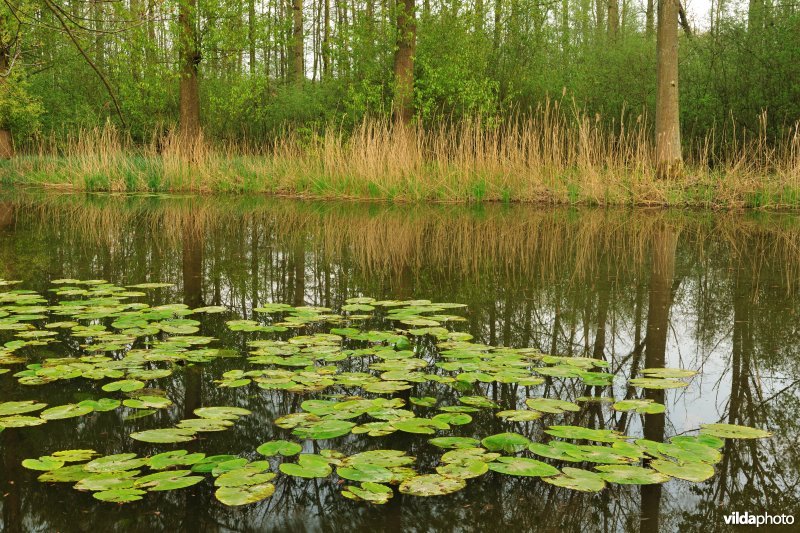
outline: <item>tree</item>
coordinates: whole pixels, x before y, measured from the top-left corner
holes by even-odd
[[[195,141],[200,135],[200,110],[198,68],[201,58],[198,44],[197,27],[197,0],[180,0],[178,17],[179,35],[179,66],[180,82],[179,86],[180,98],[180,131],[184,141]]]
[[[657,174],[659,178],[668,178],[681,173],[682,161],[679,116],[678,68],[678,28],[679,0],[658,0],[657,35],[657,84],[655,125],[656,141]]]
[[[397,45],[394,61],[394,84],[395,82],[393,109],[395,120],[406,124],[410,122],[413,114],[414,68],[414,58],[416,43],[416,31],[415,0],[398,0],[396,17]]]
[[[296,83],[300,83],[305,79],[304,56],[304,37],[303,14],[303,4],[302,0],[292,0],[292,29],[290,53],[291,62],[290,71],[290,78]]]

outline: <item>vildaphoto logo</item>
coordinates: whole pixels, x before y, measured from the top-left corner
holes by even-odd
[[[764,525],[790,525],[794,524],[794,516],[782,514],[778,515],[772,515],[767,513],[759,514],[752,514],[748,512],[741,513],[737,512],[732,513],[724,516],[724,521],[726,525],[754,525],[757,527]]]

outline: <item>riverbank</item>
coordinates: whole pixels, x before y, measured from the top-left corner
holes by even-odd
[[[45,146],[0,163],[0,182],[7,185],[35,186],[79,191],[146,192],[256,193],[311,198],[364,199],[403,202],[522,202],[556,204],[672,206],[715,208],[800,208],[800,138],[796,130],[785,142],[770,146],[760,136],[731,141],[724,150],[712,150],[710,141],[689,149],[683,176],[672,180],[657,180],[652,146],[645,126],[613,133],[585,117],[571,120],[560,112],[544,111],[529,119],[492,126],[476,121],[432,131],[414,127],[398,128],[383,122],[366,122],[349,135],[330,129],[320,134],[292,132],[268,147],[243,149],[232,145],[213,146],[200,140],[189,146],[166,136],[147,146],[134,146],[112,129],[86,131],[58,147]]]

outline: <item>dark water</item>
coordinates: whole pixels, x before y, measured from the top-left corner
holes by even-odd
[[[488,473],[453,495],[426,498],[398,495],[381,507],[343,499],[336,477],[312,480],[279,476],[275,495],[257,504],[235,509],[216,502],[210,481],[179,491],[149,494],[141,501],[122,506],[100,502],[66,484],[42,485],[19,461],[68,448],[93,448],[103,454],[128,452],[151,454],[182,446],[145,444],[128,438],[130,432],[173,425],[200,405],[240,405],[254,411],[225,433],[208,433],[183,448],[208,453],[233,453],[255,459],[258,444],[289,435],[272,424],[274,418],[298,410],[305,396],[249,387],[223,390],[214,383],[226,369],[244,367],[243,359],[200,365],[154,382],[176,405],[140,420],[123,421],[124,409],[0,432],[2,531],[704,531],[725,530],[723,516],[733,511],[800,515],[800,218],[787,214],[541,209],[517,207],[393,207],[358,204],[304,203],[256,198],[133,197],[7,194],[0,198],[0,278],[25,280],[21,287],[45,293],[51,280],[103,278],[119,285],[161,280],[177,287],[153,291],[149,303],[185,302],[191,306],[225,305],[232,313],[205,316],[199,334],[217,337],[215,344],[247,352],[246,341],[260,337],[227,330],[224,320],[253,317],[252,308],[269,301],[339,307],[348,297],[419,298],[468,304],[467,321],[454,326],[487,344],[537,348],[545,353],[603,358],[621,379],[612,389],[617,399],[626,395],[625,379],[644,367],[682,367],[701,371],[685,389],[646,393],[667,406],[665,415],[631,416],[590,405],[580,412],[525,424],[504,422],[486,411],[456,434],[484,436],[513,429],[539,441],[544,425],[562,422],[611,428],[657,440],[695,430],[700,424],[721,421],[770,429],[775,435],[772,439],[728,441],[714,478],[698,484],[674,480],[660,486],[611,486],[597,495],[558,489],[536,479]],[[440,451],[427,444],[425,436],[396,434],[379,438],[351,435],[322,443],[307,441],[305,452],[331,447],[348,454],[374,448],[400,448],[417,457],[420,472],[433,472]],[[24,388],[8,373],[0,376],[0,400],[35,399],[55,405],[77,401],[97,392],[98,385],[82,379]],[[507,409],[520,408],[518,391],[509,385],[476,384],[474,393],[493,397]],[[568,400],[587,393],[586,388],[555,380],[536,391]],[[29,356],[42,358],[64,353],[48,347]],[[13,332],[3,331],[0,341],[11,340]]]

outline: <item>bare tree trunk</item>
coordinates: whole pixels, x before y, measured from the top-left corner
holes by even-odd
[[[0,159],[11,159],[14,155],[14,148],[12,136],[8,126],[3,123],[0,117]],[[3,42],[0,42],[0,73],[5,74],[9,69],[9,54],[10,56],[9,50]],[[0,35],[1,37],[3,28],[0,26]],[[0,19],[0,23],[2,23],[2,19]]]
[[[255,0],[248,0],[248,29],[249,53],[248,60],[249,72],[251,76],[255,74],[256,70],[256,23]]]
[[[302,0],[292,0],[292,25],[291,48],[290,52],[291,58],[291,79],[296,83],[301,83],[305,77],[304,68],[304,45],[303,8],[303,4]]]
[[[394,74],[395,88],[393,109],[394,119],[406,124],[410,122],[413,114],[414,59],[416,40],[415,0],[398,0],[397,7],[397,48],[394,60]]]
[[[324,2],[323,11],[323,25],[324,23],[322,42],[322,52],[323,74],[323,78],[326,79],[331,76],[331,58],[330,39],[331,35],[330,28],[330,0],[321,0]],[[369,20],[371,21],[371,16]]]
[[[655,123],[656,139],[657,174],[659,178],[667,178],[675,176],[681,172],[682,162],[679,117],[678,66],[678,16],[679,4],[678,0],[659,0],[658,6],[657,35],[657,90]]]
[[[197,8],[197,0],[180,0],[178,18],[180,37],[180,50],[179,54],[180,74],[180,131],[184,140],[193,141],[197,139],[200,133],[200,113],[198,67],[201,57],[197,44],[196,24]]]
[[[618,0],[608,0],[608,33],[612,40],[616,39],[619,31],[619,5]]]

